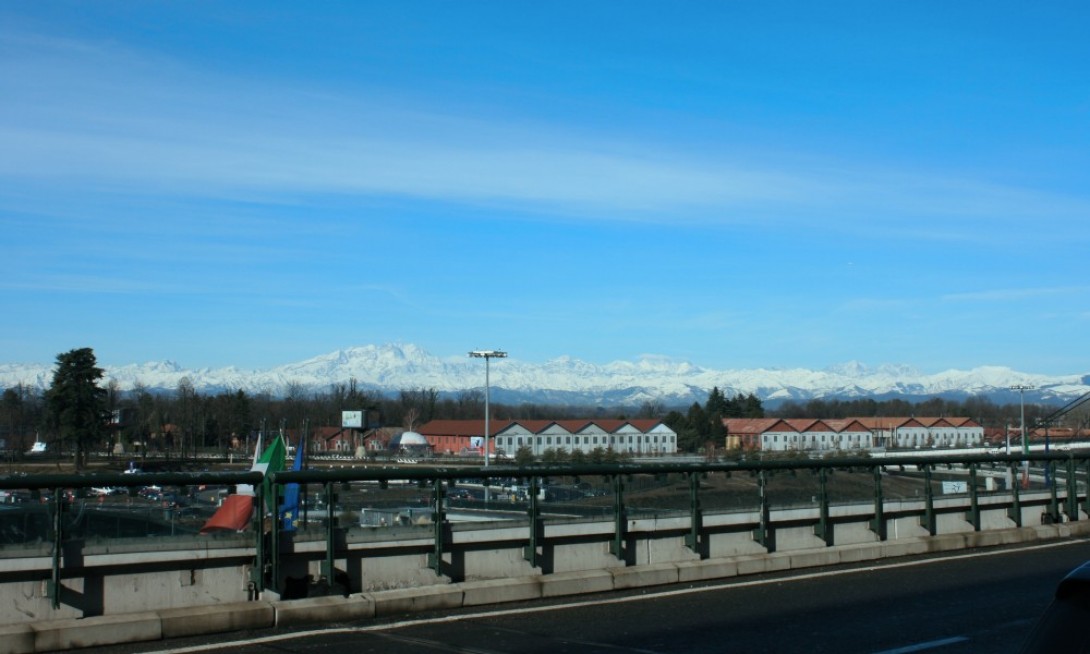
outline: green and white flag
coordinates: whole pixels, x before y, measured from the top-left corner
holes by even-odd
[[[276,510],[277,500],[272,493],[272,486],[268,478],[270,473],[284,470],[285,465],[286,449],[283,438],[278,434],[253,465],[252,470],[261,472],[265,477],[262,483],[267,507],[270,512]]]

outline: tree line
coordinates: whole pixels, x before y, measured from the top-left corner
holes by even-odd
[[[191,380],[183,377],[172,391],[153,390],[139,383],[129,390],[121,390],[116,380],[106,379],[91,348],[79,348],[58,355],[52,383],[44,392],[26,384],[4,389],[0,399],[0,448],[16,454],[25,452],[36,439],[72,454],[78,466],[84,463],[89,451],[110,452],[120,442],[128,453],[137,448],[182,456],[200,451],[227,451],[253,441],[258,432],[321,427],[340,427],[343,411],[367,411],[368,424],[414,429],[433,419],[481,419],[484,415],[484,392],[469,390],[453,395],[443,394],[434,389],[404,389],[392,395],[361,387],[356,380],[334,384],[322,391],[313,391],[298,383],[288,383],[282,394],[274,395],[271,391],[250,392],[240,389],[203,393],[196,390]],[[626,412],[617,408],[562,406],[528,403],[517,405],[490,402],[493,420],[626,417]],[[634,411],[641,417],[652,417],[658,406],[650,403]]]
[[[361,387],[354,379],[316,392],[291,382],[282,394],[228,390],[211,393],[199,393],[188,378],[183,378],[171,392],[154,391],[141,384],[123,392],[115,380],[107,380],[90,347],[58,354],[52,384],[44,392],[25,385],[4,389],[0,401],[0,440],[9,452],[25,452],[36,439],[62,446],[81,465],[90,451],[110,451],[119,442],[130,452],[135,445],[147,451],[181,455],[210,450],[224,452],[244,445],[260,431],[341,426],[342,411],[366,410],[370,424],[414,430],[432,419],[483,419],[485,398],[479,389],[448,396],[433,389],[405,389],[392,396]],[[960,402],[936,398],[914,403],[899,399],[812,400],[805,402],[786,402],[768,411],[754,394],[728,396],[717,387],[711,390],[705,402],[668,410],[655,400],[629,408],[490,403],[493,419],[660,418],[678,434],[678,450],[695,453],[710,444],[721,448],[725,436],[722,418],[840,418],[856,416],[966,416],[991,426],[1018,425],[1019,404],[998,405],[984,397],[972,397]],[[1028,425],[1051,412],[1054,406],[1027,404],[1025,410]]]
[[[846,400],[834,399],[815,399],[804,402],[786,401],[770,413],[772,417],[787,418],[817,418],[834,419],[854,417],[943,417],[947,416],[972,418],[982,425],[988,427],[1019,426],[1022,406],[1018,403],[998,404],[985,396],[971,396],[962,400],[931,398],[915,403],[900,399],[877,400],[870,398],[862,398]],[[1025,403],[1024,410],[1027,425],[1033,425],[1054,412],[1057,407],[1043,404]],[[1071,416],[1072,426],[1086,427],[1090,416],[1084,412]]]

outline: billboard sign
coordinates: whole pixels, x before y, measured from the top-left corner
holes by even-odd
[[[357,411],[342,411],[342,428],[350,428],[361,429],[363,426],[364,411],[355,410]]]
[[[963,494],[968,492],[968,482],[962,481],[942,481],[943,494]]]

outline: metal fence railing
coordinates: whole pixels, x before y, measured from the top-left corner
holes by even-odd
[[[430,541],[428,566],[441,575],[444,556],[452,547],[452,529],[486,528],[490,522],[525,527],[524,559],[537,568],[548,524],[566,521],[612,521],[609,551],[623,559],[629,521],[644,516],[686,518],[685,545],[705,557],[711,532],[704,524],[706,515],[743,511],[754,515],[753,539],[774,550],[774,511],[798,508],[812,508],[814,533],[828,545],[835,544],[832,507],[845,504],[870,506],[870,527],[882,541],[891,515],[914,514],[931,534],[936,534],[941,495],[959,496],[968,521],[979,531],[982,500],[1001,495],[1013,524],[1020,527],[1027,489],[1052,521],[1073,520],[1090,511],[1086,492],[1090,453],[1071,452],[1043,454],[810,459],[802,457],[687,463],[440,467],[377,465],[271,472],[266,486],[259,472],[10,475],[0,478],[0,557],[52,555],[49,585],[55,608],[59,604],[64,545],[75,542],[132,540],[135,548],[155,537],[165,546],[191,547],[202,526],[224,497],[244,485],[253,486],[255,507],[278,506],[283,510],[255,511],[244,533],[229,536],[252,544],[255,556],[251,581],[258,591],[279,586],[281,564],[291,543],[324,541],[320,574],[331,580],[347,542],[412,534]],[[284,512],[283,499],[290,484],[298,485],[300,510]],[[265,502],[270,491],[276,502]]]

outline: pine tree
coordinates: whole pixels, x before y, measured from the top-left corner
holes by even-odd
[[[74,449],[74,462],[77,470],[82,470],[86,464],[88,451],[100,443],[104,437],[108,421],[107,390],[98,386],[105,373],[98,366],[92,348],[81,348],[58,354],[52,384],[48,392],[48,410],[52,421],[62,441],[69,443]]]

